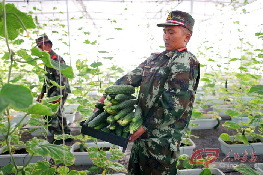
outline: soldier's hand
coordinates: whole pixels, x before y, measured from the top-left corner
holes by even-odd
[[[104,103],[104,102],[106,98],[103,96],[98,100],[98,102],[103,103]]]
[[[41,102],[43,97],[44,97],[44,93],[42,93],[38,96],[36,101],[40,103]]]
[[[103,103],[104,103],[104,102],[106,98],[103,96],[96,102]],[[98,109],[99,108],[94,108],[93,112],[96,112]]]
[[[60,101],[60,99],[57,100],[52,102],[54,104],[61,102]]]
[[[142,125],[138,130],[131,135],[129,139],[129,142],[132,142],[138,138],[144,133],[147,131],[144,129],[143,129]]]

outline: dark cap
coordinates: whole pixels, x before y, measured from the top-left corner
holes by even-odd
[[[50,41],[51,42],[47,35],[43,35],[45,36],[39,37],[40,38],[36,39],[36,43],[38,47],[39,46],[46,42]]]
[[[191,15],[185,12],[179,11],[173,11],[171,12],[170,12],[167,18],[165,23],[157,24],[158,27],[171,26],[182,26],[186,28],[192,32],[195,20],[193,19]]]

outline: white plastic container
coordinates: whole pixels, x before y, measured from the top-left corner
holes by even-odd
[[[71,147],[70,151],[71,151],[75,158],[74,166],[75,165],[93,165],[92,161],[89,157],[88,152],[76,152],[75,150],[79,149],[80,147],[80,145],[78,144],[73,144]],[[93,147],[97,147],[97,144],[101,149],[101,147],[105,147],[108,148],[113,147],[113,144],[112,144],[108,142],[99,142],[96,144],[97,143],[92,142],[88,142],[87,144],[86,142],[84,148]],[[108,159],[109,159],[111,155],[110,151],[106,151],[106,155]],[[112,160],[113,162],[117,162],[117,160]]]
[[[182,146],[178,149],[180,150],[180,155],[185,154],[187,154],[190,158],[192,155],[193,151],[196,147],[195,143],[190,139],[188,138],[191,143],[191,146]],[[185,139],[187,138],[182,138]]]
[[[181,170],[178,170],[178,175],[199,175],[202,171],[202,169],[185,169]],[[216,168],[212,168],[210,169],[213,175],[224,175],[224,173],[220,170]]]
[[[17,166],[24,166],[28,161],[31,157],[33,155],[27,154],[13,154],[13,157],[15,161]],[[9,163],[11,163],[11,158],[10,154],[2,154],[3,149],[7,146],[4,146],[0,153],[0,167],[7,165]],[[44,157],[38,155],[34,155],[30,161],[30,163],[35,163],[35,162],[44,160],[45,158],[42,158]],[[25,148],[25,145],[13,145],[19,149],[21,148]],[[47,157],[46,158],[48,160],[51,158]]]
[[[247,152],[248,154],[253,152],[254,151],[255,151],[254,155],[262,155],[263,153],[263,140],[261,140],[261,142],[256,143],[252,143],[248,145],[242,144],[229,144],[224,141],[220,138],[218,138],[218,140],[220,143],[222,153],[226,154],[224,155],[229,155],[229,157],[234,157],[235,154],[239,154],[241,157],[243,153]],[[229,136],[232,138],[233,138],[233,136]],[[230,152],[232,153],[229,153]]]

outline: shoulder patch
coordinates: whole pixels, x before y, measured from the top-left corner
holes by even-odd
[[[57,55],[52,55],[51,57],[53,60],[57,58]]]

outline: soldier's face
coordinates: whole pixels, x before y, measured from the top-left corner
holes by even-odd
[[[48,51],[49,52],[51,48],[49,44],[45,44],[45,43],[37,47],[43,51]]]
[[[165,26],[163,29],[163,39],[165,44],[166,50],[167,51],[171,51],[179,49],[185,47],[187,43],[190,39],[191,35],[189,32],[186,31],[188,30],[180,26]]]

